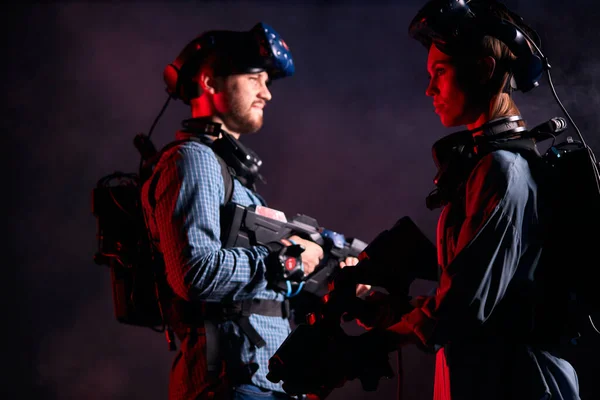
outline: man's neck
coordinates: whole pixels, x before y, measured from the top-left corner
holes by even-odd
[[[221,124],[221,129],[231,135],[237,139],[239,139],[240,134],[232,131],[228,128],[220,117],[214,114],[192,107],[192,118],[208,118],[213,122]]]

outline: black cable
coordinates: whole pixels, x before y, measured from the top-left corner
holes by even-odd
[[[172,97],[169,95],[167,99],[159,113],[155,119],[151,127],[148,132],[148,139],[150,139],[152,133],[158,121],[166,109]]]
[[[149,140],[154,129],[159,120],[166,109],[172,97],[173,96],[169,95],[161,110],[160,111],[153,122],[148,132],[147,139],[148,140]],[[140,160],[139,170],[141,170],[144,161],[143,156],[142,156]]]
[[[543,63],[543,66],[547,76],[549,85],[554,98],[561,109],[575,130],[583,146],[587,148],[584,138],[576,124],[560,100],[557,94],[552,81],[550,71],[551,67],[548,60],[539,47],[531,37],[520,27],[516,24],[508,20],[503,20],[507,23],[511,25],[521,33],[534,48],[539,55]]]

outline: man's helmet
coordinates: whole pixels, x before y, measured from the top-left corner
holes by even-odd
[[[199,96],[197,85],[193,84],[192,79],[204,63],[209,63],[215,75],[220,76],[248,73],[267,72],[270,80],[294,75],[295,68],[290,50],[285,42],[273,28],[263,23],[258,23],[250,31],[232,31],[218,30],[205,32],[190,42],[181,52],[175,61],[166,66],[163,74],[168,93],[175,99],[180,99],[189,105],[190,99]]]

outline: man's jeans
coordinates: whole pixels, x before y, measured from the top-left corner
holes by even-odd
[[[294,399],[288,395],[284,393],[267,390],[259,388],[253,385],[240,385],[233,390],[232,400],[271,400]]]

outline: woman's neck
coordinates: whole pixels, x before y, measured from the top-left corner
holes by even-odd
[[[472,130],[481,126],[486,123],[490,120],[488,113],[486,112],[487,113],[482,113],[474,122],[466,125],[467,129]],[[481,130],[474,133],[473,136],[477,136],[483,134]]]

